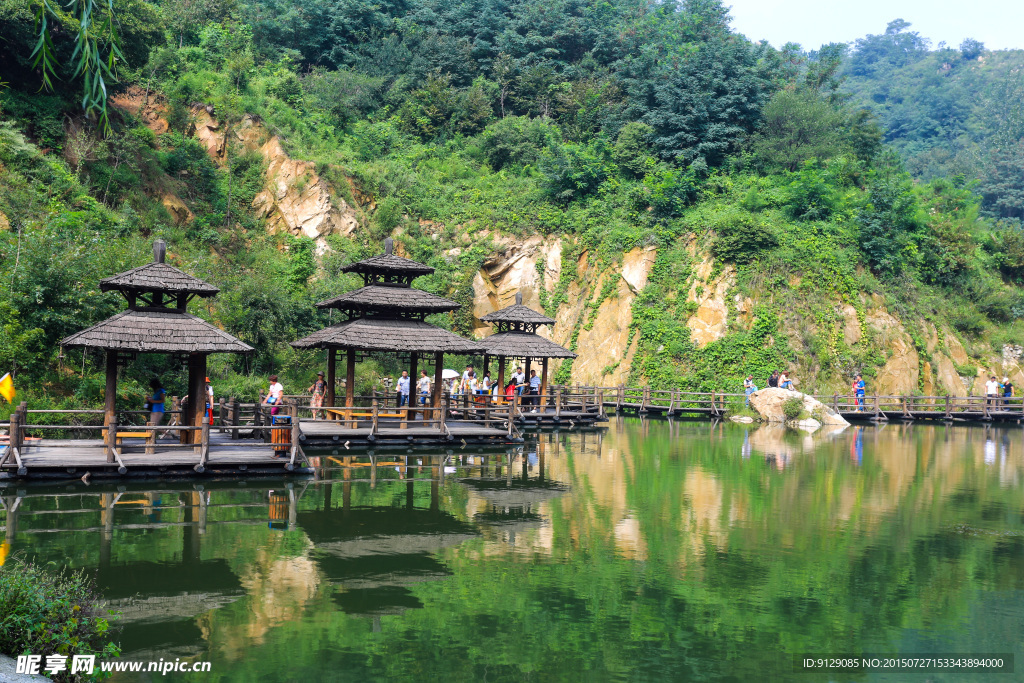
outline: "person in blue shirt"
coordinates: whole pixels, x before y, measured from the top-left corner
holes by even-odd
[[[853,386],[854,392],[856,397],[855,400],[858,411],[862,411],[864,406],[865,386],[866,386],[861,374],[857,374]]]
[[[535,370],[530,370],[529,387],[530,400],[533,407],[532,413],[537,413],[540,402],[540,398],[541,378],[537,375]]]
[[[409,404],[411,381],[407,371],[402,371],[402,375],[397,382],[397,391],[399,395],[399,407],[408,406]]]
[[[147,402],[150,413],[149,421],[153,426],[161,424],[165,411],[165,401],[166,393],[162,386],[161,381],[157,378],[153,378],[150,382],[152,393]]]

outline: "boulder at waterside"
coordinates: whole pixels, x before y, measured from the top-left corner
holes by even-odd
[[[843,417],[827,406],[810,396],[798,392],[777,388],[765,388],[750,394],[750,406],[765,420],[769,422],[782,423],[788,422],[783,410],[783,403],[792,398],[800,398],[803,402],[803,410],[824,425],[837,426],[845,426],[849,424]]]

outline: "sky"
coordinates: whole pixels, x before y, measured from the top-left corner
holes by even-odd
[[[944,0],[814,0],[724,0],[725,6],[731,6],[732,27],[753,41],[764,39],[777,48],[788,42],[798,42],[806,49],[817,49],[820,45],[832,42],[851,42],[867,34],[883,33],[888,22],[899,17],[912,24],[910,29],[931,40],[934,49],[941,40],[952,46],[959,46],[965,37],[982,41],[988,49],[1024,48],[1024,0],[972,0],[968,2]]]

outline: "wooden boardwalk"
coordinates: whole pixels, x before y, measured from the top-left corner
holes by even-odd
[[[994,398],[979,396],[956,397],[950,396],[896,396],[874,395],[862,396],[833,394],[829,395],[813,395],[817,400],[836,411],[849,421],[907,421],[920,420],[952,423],[961,422],[1024,422],[1024,397]],[[590,392],[593,396],[603,395],[602,405],[619,413],[630,413],[671,417],[696,417],[721,418],[742,408],[747,397],[743,393],[691,392],[620,386],[616,387],[576,387],[575,392]]]
[[[157,443],[149,448],[142,439],[126,439],[113,462],[108,462],[106,445],[100,439],[46,439],[24,442],[16,457],[6,458],[0,469],[0,478],[34,478],[57,479],[128,477],[198,477],[309,474],[307,464],[301,451],[297,462],[292,462],[288,450],[274,451],[272,445],[253,440],[232,440],[226,435],[212,435],[205,457],[201,447],[182,447],[175,443]]]
[[[369,421],[359,420],[354,428],[346,421],[302,420],[299,424],[301,442],[307,447],[329,447],[347,443],[351,447],[375,447],[440,446],[452,443],[482,443],[503,444],[523,441],[520,437],[511,435],[507,428],[495,426],[489,427],[470,421],[446,421],[442,429],[430,424],[424,425],[414,420],[403,423],[397,420],[379,421],[376,427]]]

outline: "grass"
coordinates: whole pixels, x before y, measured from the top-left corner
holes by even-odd
[[[56,572],[15,558],[9,559],[0,572],[0,653],[12,656],[24,654],[42,655],[44,663],[48,655],[65,655],[70,663],[72,655],[97,655],[97,659],[118,657],[120,650],[110,638],[110,613],[100,607],[100,597],[93,582],[82,572],[63,570]],[[104,677],[97,667],[93,675],[74,674],[64,671],[52,677],[57,681],[94,681]]]

